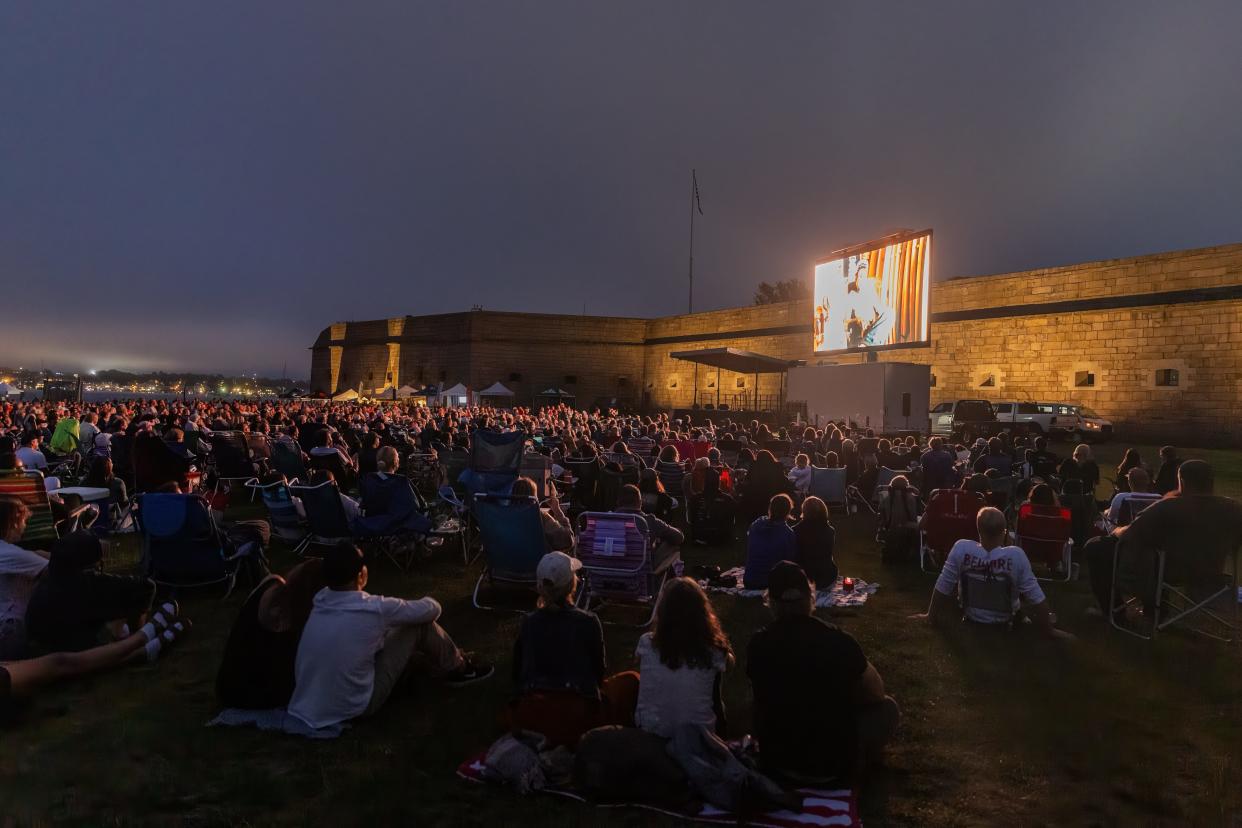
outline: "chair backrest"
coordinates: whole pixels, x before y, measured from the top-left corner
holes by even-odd
[[[149,436],[135,437],[132,446],[132,460],[136,492],[145,492],[152,491],[170,482],[184,483],[191,464],[190,460],[178,454],[159,438],[149,434]],[[114,440],[114,448],[118,447]]]
[[[441,470],[436,454],[432,452],[422,452],[414,451],[407,456],[403,466],[406,475],[417,489],[425,495],[433,495],[438,491],[441,477]]]
[[[272,454],[271,443],[266,435],[261,433],[249,433],[245,435],[246,441],[246,445],[252,458],[265,460],[270,459]]]
[[[317,454],[313,453],[310,456],[310,465],[312,469],[330,471],[339,485],[351,478],[352,472],[346,468],[344,460],[337,450],[330,453]]]
[[[1015,527],[1017,543],[1032,561],[1042,561],[1052,566],[1063,561],[1065,546],[1071,537],[1073,528],[1071,509],[1064,507],[1025,503],[1020,507]]]
[[[886,487],[890,485],[893,479],[897,476],[905,473],[905,472],[886,467],[880,467],[877,471],[876,484],[877,490],[881,487]]]
[[[209,436],[209,442],[212,448],[212,457],[216,472],[220,477],[236,479],[252,477],[255,471],[245,433],[236,431],[214,432]]]
[[[207,503],[202,497],[195,495],[160,493],[147,493],[139,496],[136,514],[143,534],[144,562],[148,576],[159,583],[177,585],[198,585],[224,580],[229,574],[224,558],[223,539],[216,526]]]
[[[645,518],[640,514],[611,512],[585,512],[578,517],[578,556],[585,568],[614,568],[631,569],[651,562],[649,554],[652,544],[652,538]]]
[[[941,556],[947,555],[955,542],[961,539],[979,540],[976,521],[978,512],[985,504],[982,494],[958,489],[938,489],[933,491],[927,503],[922,521],[922,529],[926,544]]]
[[[508,473],[516,477],[521,469],[526,434],[520,431],[510,432],[499,432],[479,429],[471,435],[471,443],[469,468],[477,473]]]
[[[962,606],[964,610],[973,609],[995,613],[1012,614],[1014,585],[1011,579],[1005,575],[978,570],[964,570],[961,575],[959,583]]]
[[[522,456],[520,475],[529,478],[535,483],[537,496],[541,500],[548,496],[551,485],[551,457],[536,453],[527,453]]]
[[[480,493],[473,496],[473,510],[478,524],[487,565],[494,575],[498,573],[509,577],[533,580],[538,563],[549,550],[545,538],[539,504],[535,498]]]
[[[315,486],[292,485],[289,490],[292,496],[299,498],[302,502],[308,528],[312,534],[320,538],[330,539],[347,538],[352,536],[345,510],[340,498],[340,491],[334,481],[326,481]]]
[[[847,486],[847,470],[843,468],[830,468],[811,466],[812,472],[807,494],[821,498],[827,505],[842,505],[846,504]]]
[[[308,470],[302,456],[301,447],[295,443],[276,440],[272,442],[271,457],[273,467],[290,480],[307,478]]]
[[[1162,495],[1141,493],[1143,494],[1132,494],[1123,500],[1119,507],[1118,521],[1116,525],[1125,526],[1132,522],[1141,512],[1154,503],[1162,499]]]
[[[682,463],[661,460],[656,463],[656,471],[660,481],[664,488],[671,493],[676,494],[681,491],[682,483],[686,473]]]
[[[301,518],[298,513],[288,486],[284,481],[279,480],[265,485],[259,485],[255,480],[246,485],[258,490],[268,512],[273,533],[284,540],[298,540],[304,535]]]
[[[636,467],[627,467],[620,471],[607,468],[601,469],[597,495],[598,506],[602,509],[612,509],[616,507],[620,492],[622,487],[628,484],[638,485],[640,481],[640,473]]]
[[[43,474],[36,470],[0,470],[0,496],[18,500],[25,504],[30,514],[19,545],[29,548],[45,548],[57,539],[58,535],[52,510],[46,489]]]
[[[459,484],[462,474],[469,468],[470,458],[470,453],[464,449],[446,447],[438,450],[440,466],[444,471],[446,482],[455,487]]]

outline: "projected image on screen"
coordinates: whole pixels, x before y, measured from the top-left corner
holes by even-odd
[[[818,264],[814,274],[813,350],[819,352],[921,343],[928,340],[928,297],[930,266],[930,230],[919,233],[849,249],[840,256]]]

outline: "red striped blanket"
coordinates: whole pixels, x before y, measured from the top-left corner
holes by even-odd
[[[861,828],[862,822],[858,815],[855,791],[848,789],[826,790],[798,789],[804,797],[804,810],[800,813],[784,810],[771,812],[749,820],[746,824],[763,828],[802,828],[824,826],[847,828]],[[705,804],[697,814],[686,814],[640,803],[600,805],[603,807],[637,807],[688,820],[721,825],[738,825],[737,815]],[[485,754],[481,754],[459,765],[457,773],[460,778],[476,783],[487,783],[482,774],[484,768],[483,761]],[[557,789],[547,788],[542,792],[584,802],[588,800],[569,789]]]

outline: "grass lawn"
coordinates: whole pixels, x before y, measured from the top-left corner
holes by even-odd
[[[884,585],[861,612],[837,620],[859,640],[903,708],[903,721],[886,767],[862,789],[863,818],[870,825],[1215,825],[1230,822],[1239,811],[1242,751],[1242,687],[1237,648],[1177,634],[1152,645],[1108,632],[1105,623],[1083,616],[1091,600],[1086,580],[1046,587],[1062,625],[1081,637],[1075,645],[1053,644],[1025,630],[1010,635],[963,627],[941,633],[905,619],[926,607],[933,578],[916,569],[882,567],[872,543],[870,518],[836,516],[842,572]],[[372,590],[404,596],[435,595],[445,606],[444,624],[461,645],[498,664],[493,681],[453,692],[428,681],[333,742],[313,742],[249,730],[204,729],[214,711],[213,682],[221,647],[242,596],[221,603],[218,593],[181,599],[196,625],[193,634],[161,661],[51,689],[0,739],[0,824],[237,824],[598,825],[663,824],[646,812],[599,810],[536,795],[526,798],[461,782],[452,773],[458,762],[495,738],[494,715],[509,693],[509,651],[519,616],[475,611],[468,600],[478,565],[467,572],[448,552],[412,575],[400,576],[385,562],[374,567]],[[751,634],[768,616],[759,602],[717,596],[715,602],[740,656]],[[749,688],[741,664],[728,678],[725,695],[734,734],[750,727]],[[1214,463],[1221,492],[1242,497],[1242,452],[1193,451]],[[610,662],[615,669],[630,665],[638,631],[607,626]],[[726,550],[687,549],[686,561],[740,565],[745,551],[740,542]],[[1096,447],[1102,468],[1116,466],[1121,446]],[[290,565],[288,552],[277,547],[272,559],[278,571]],[[1143,446],[1144,459],[1154,461],[1156,448]]]

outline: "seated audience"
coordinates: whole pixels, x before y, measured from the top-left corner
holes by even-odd
[[[1217,579],[1224,570],[1226,561],[1242,542],[1242,505],[1234,499],[1213,494],[1214,478],[1211,466],[1203,460],[1186,460],[1178,465],[1178,488],[1176,492],[1142,510],[1129,525],[1115,528],[1109,536],[1091,539],[1085,547],[1092,585],[1101,613],[1108,613],[1111,605],[1118,608],[1129,595],[1141,598],[1149,622],[1155,605],[1158,552],[1165,553],[1165,579],[1191,588]],[[1117,564],[1120,595],[1112,596],[1114,556],[1118,557]],[[1119,621],[1123,614],[1118,610]]]
[[[79,651],[89,649],[104,640],[121,638],[123,626],[133,630],[143,625],[151,609],[156,589],[154,582],[144,577],[105,573],[99,570],[103,552],[101,540],[89,533],[80,531],[62,537],[53,544],[46,574],[40,579],[30,598],[26,616],[27,633],[33,645],[44,651]],[[166,614],[173,612],[170,605],[164,605]]]
[[[249,709],[268,709],[288,706],[293,692],[296,656],[302,632],[310,615],[315,595],[324,587],[321,559],[309,559],[291,569],[284,578],[273,573],[257,585],[241,607],[225,645],[224,653],[216,680],[216,696],[222,706]]]
[[[1122,525],[1123,505],[1137,495],[1151,495],[1151,484],[1147,470],[1141,466],[1133,466],[1126,473],[1125,485],[1113,498],[1107,510],[1107,518],[1109,523],[1114,526]]]
[[[1100,474],[1098,466],[1092,457],[1090,446],[1084,443],[1079,443],[1074,449],[1071,457],[1066,459],[1058,469],[1058,475],[1062,481],[1077,480],[1081,482],[1083,492],[1093,498],[1094,491],[1100,480]]]
[[[17,460],[21,461],[23,467],[34,470],[44,471],[48,470],[48,462],[45,456],[39,449],[40,438],[36,432],[30,432],[22,437],[21,445],[15,453]]]
[[[1154,492],[1163,495],[1178,489],[1178,470],[1182,461],[1178,456],[1175,446],[1163,446],[1159,452],[1160,462],[1154,483]]]
[[[1057,493],[1051,486],[1046,483],[1038,483],[1031,488],[1027,498],[1027,502],[1033,505],[1040,506],[1054,507],[1060,505],[1059,499]]]
[[[764,772],[791,785],[857,777],[879,761],[898,724],[900,713],[896,700],[886,694],[883,680],[852,635],[813,616],[816,586],[796,564],[782,561],[773,569],[766,598],[775,619],[755,634],[748,645],[746,669],[754,697],[753,719],[760,750],[760,766]]]
[[[835,529],[830,523],[828,506],[819,498],[812,496],[803,501],[800,521],[793,527],[796,551],[796,561],[812,580],[826,589],[832,589],[837,580],[838,568],[834,559]]]
[[[696,582],[688,578],[676,578],[667,582],[659,597],[651,631],[640,637],[637,648],[640,671],[640,682],[634,719],[637,726],[646,732],[668,738],[685,725],[698,726],[721,735],[726,730],[721,688],[722,673],[734,663],[733,651],[707,595]]]
[[[882,559],[887,562],[901,562],[917,556],[919,540],[919,502],[917,492],[910,485],[906,475],[896,475],[890,483],[888,496],[880,501],[880,518],[879,525],[883,542]]]
[[[1138,468],[1144,468],[1139,451],[1133,447],[1127,448],[1122,460],[1116,468],[1115,478],[1114,482],[1119,493],[1129,491],[1128,474],[1131,469]]]
[[[933,590],[928,612],[920,617],[936,624],[954,617],[985,625],[1013,624],[1024,601],[1026,614],[1047,635],[1057,638],[1073,639],[1071,635],[1056,628],[1049,606],[1024,551],[1018,547],[1004,544],[1008,538],[1007,524],[1003,512],[993,507],[985,507],[979,510],[976,522],[980,540],[961,539],[952,547]],[[1013,605],[1006,610],[959,604],[962,578],[971,572],[987,577],[1008,579],[1011,587]]]
[[[987,452],[978,458],[974,463],[972,469],[975,474],[987,474],[991,471],[996,471],[1001,476],[1009,476],[1012,472],[1012,457],[1005,452],[1002,440],[997,437],[991,437],[987,443]]]
[[[797,494],[801,497],[807,497],[811,483],[812,471],[809,455],[803,453],[796,456],[794,466],[790,470],[787,476],[794,485]]]
[[[657,569],[661,563],[677,551],[684,541],[684,534],[655,515],[643,513],[641,492],[632,483],[621,487],[615,512],[642,515],[652,536],[658,541],[652,556]]]
[[[355,499],[347,495],[338,487],[339,498],[347,521],[351,524],[362,515],[361,505]],[[308,485],[313,487],[336,481],[335,476],[329,469],[316,469],[310,473]],[[299,517],[306,519],[305,507],[300,497],[290,496]],[[270,478],[264,482],[274,482]],[[284,476],[280,474],[280,479],[285,480]]]
[[[767,516],[756,519],[750,526],[747,533],[747,551],[744,576],[745,589],[766,589],[769,572],[777,562],[783,560],[797,560],[796,539],[788,521],[793,508],[792,499],[786,494],[777,494],[770,498]]]
[[[571,521],[562,508],[556,490],[551,488],[545,506],[541,506],[540,511],[545,539],[550,551],[572,551],[575,541]],[[532,478],[520,477],[514,483],[511,490],[512,496],[536,498],[537,494],[537,486]]]
[[[524,618],[514,647],[513,676],[517,697],[500,717],[507,730],[518,728],[544,734],[550,746],[564,745],[573,748],[583,733],[596,727],[612,724],[632,726],[639,680],[637,672],[625,672],[607,678],[603,629],[597,617],[574,606],[580,562],[560,552],[550,552],[541,559],[536,572],[536,587],[539,594],[538,609]]]
[[[361,503],[364,516],[353,522],[355,533],[364,536],[412,534],[426,535],[433,527],[432,521],[423,512],[425,506],[416,493],[410,480],[397,474],[399,467],[399,454],[393,446],[383,446],[375,454],[376,472],[363,476],[360,481]]]
[[[16,545],[23,535],[30,512],[20,500],[0,497],[0,661],[24,657],[27,649],[25,617],[30,597],[37,582],[48,566],[48,559],[42,555],[22,548]]]
[[[430,596],[413,601],[365,593],[368,576],[362,553],[354,544],[342,543],[329,549],[321,568],[326,587],[318,592],[296,652],[294,690],[287,712],[312,729],[321,729],[379,711],[416,662],[451,686],[462,686],[490,677],[494,668],[470,661],[437,622],[441,606]]]

